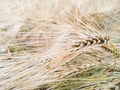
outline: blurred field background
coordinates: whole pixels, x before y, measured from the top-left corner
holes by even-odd
[[[120,1],[118,0],[0,0],[0,73],[0,90],[120,90],[120,58],[119,54],[120,44],[120,5],[119,7]],[[110,38],[115,45],[117,50],[117,64],[115,69],[111,69],[114,62],[114,52],[113,48],[108,45],[109,49],[106,49],[99,46],[94,46],[87,48],[87,47],[79,52],[75,53],[72,57],[67,54],[69,50],[75,50],[70,46],[77,41],[87,39],[86,34],[90,37],[99,36],[97,35],[105,36],[106,34],[110,36]],[[66,60],[60,61],[62,56],[66,56]],[[97,29],[102,28],[102,31]],[[82,24],[84,21],[85,25]],[[53,60],[53,62],[50,61]]]

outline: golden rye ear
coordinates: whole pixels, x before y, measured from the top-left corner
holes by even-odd
[[[49,84],[53,85],[52,87],[57,87],[52,84],[50,84],[56,80],[61,80],[67,73],[60,74],[58,78],[52,74],[64,64],[78,55],[82,53],[81,52],[89,50],[89,48],[94,48],[104,46],[110,51],[114,54],[114,66],[116,63],[116,50],[114,44],[110,42],[113,49],[108,49],[107,45],[109,41],[109,35],[107,35],[106,30],[114,31],[115,27],[118,30],[119,26],[118,24],[113,24],[114,22],[109,20],[117,19],[116,22],[119,18],[119,14],[114,14],[117,12],[113,9],[117,6],[115,3],[120,4],[112,1],[120,1],[118,0],[0,0],[1,5],[0,6],[0,45],[4,46],[8,46],[8,53],[3,49],[2,54],[0,54],[0,90],[8,90],[12,89],[23,90],[33,90],[41,85]],[[107,19],[108,18],[110,19],[104,21],[112,24],[107,26],[112,29],[107,29],[103,19]],[[77,61],[83,61],[86,65],[87,63],[84,58],[81,58]],[[88,57],[86,59],[91,62],[92,58]],[[8,58],[8,54],[13,57]],[[70,35],[71,32],[76,35]],[[82,66],[81,62],[78,66]],[[65,72],[69,73],[71,70]],[[75,62],[75,66],[77,66],[76,64]],[[116,27],[111,26],[113,25]],[[103,55],[103,53],[100,54]],[[95,59],[92,60],[95,61]],[[105,56],[100,56],[103,57]],[[64,89],[67,90],[69,89]]]

